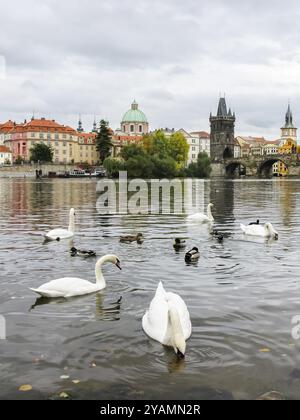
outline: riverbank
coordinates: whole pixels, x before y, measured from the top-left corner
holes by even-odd
[[[42,171],[43,176],[48,176],[50,172],[61,173],[72,171],[79,165],[72,164],[74,165],[66,164],[20,164],[22,165],[0,166],[0,178],[10,177],[8,178],[17,177],[36,177],[36,171]]]

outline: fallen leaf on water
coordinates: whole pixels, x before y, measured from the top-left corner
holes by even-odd
[[[259,350],[261,353],[269,353],[270,351],[271,350],[267,348],[263,348]]]
[[[67,379],[71,378],[67,375],[64,375],[60,376],[60,379]]]
[[[19,391],[23,392],[27,392],[32,390],[32,386],[28,384],[24,385],[23,385],[19,387]]]
[[[73,380],[72,383],[77,384],[81,383],[80,382],[80,380]]]
[[[69,395],[65,392],[61,392],[63,393],[60,393],[59,397],[62,398],[67,399],[65,398],[69,398]]]

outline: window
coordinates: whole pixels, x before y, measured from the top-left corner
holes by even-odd
[[[66,139],[67,138],[66,134],[63,134],[63,139]]]
[[[67,144],[64,140],[63,145],[65,148],[67,145]]]
[[[195,144],[195,139],[192,139],[192,143]]]
[[[126,130],[126,126],[124,124],[123,129],[124,133]]]
[[[196,155],[194,153],[192,156],[192,159],[195,159],[196,157]]]
[[[142,125],[140,125],[139,128],[139,132],[142,133],[143,129]]]
[[[134,125],[130,125],[130,132],[134,132]]]
[[[48,133],[47,135],[47,139],[50,140],[51,140],[51,134]]]
[[[42,139],[44,138],[44,134],[42,133],[40,133],[39,138]]]
[[[35,133],[31,133],[31,137],[35,138],[33,137],[35,137]]]
[[[63,154],[66,155],[66,150],[63,150]]]
[[[58,140],[59,138],[59,134],[55,134],[55,139]]]
[[[59,146],[59,142],[57,140],[55,143],[55,146]]]
[[[193,151],[197,150],[196,149],[193,145],[192,150]]]

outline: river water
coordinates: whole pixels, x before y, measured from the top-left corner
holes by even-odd
[[[292,338],[292,318],[300,313],[299,253],[300,241],[300,181],[296,179],[246,180],[212,180],[205,183],[205,201],[214,203],[215,226],[226,236],[222,245],[208,234],[207,226],[188,225],[185,216],[138,216],[102,217],[96,210],[96,180],[41,180],[15,178],[0,180],[0,314],[6,318],[6,340],[0,340],[0,398],[58,398],[62,392],[75,399],[204,399],[252,399],[270,391],[280,392],[287,398],[299,398],[300,380],[300,342]],[[43,244],[42,234],[54,227],[67,227],[70,206],[76,209],[76,246],[95,250],[99,256],[109,253],[118,254],[123,268],[122,273],[110,264],[104,268],[108,288],[98,294],[66,300],[38,300],[29,287],[36,287],[52,279],[72,275],[94,281],[94,259],[72,258],[69,254],[69,242]],[[173,352],[148,338],[142,331],[141,319],[153,296],[159,280],[163,281],[165,288],[180,294],[189,308],[193,327],[192,336],[187,345],[186,359],[178,362]],[[257,219],[271,221],[279,233],[279,241],[249,240],[238,229],[241,222],[248,223]],[[175,253],[171,244],[175,237],[187,238],[188,247],[198,246],[202,255],[197,265],[186,265],[183,252]],[[142,232],[146,238],[142,245],[119,243],[119,235]],[[23,394],[18,388],[26,383],[32,386],[32,391]],[[116,303],[122,295],[122,304]]]

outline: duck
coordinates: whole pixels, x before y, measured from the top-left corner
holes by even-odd
[[[87,257],[96,257],[96,253],[94,251],[90,250],[80,250],[74,247],[72,247],[70,251],[72,257],[78,256]]]
[[[249,223],[249,226],[254,225],[259,225],[260,224],[260,220],[255,221],[257,222],[253,222]]]
[[[263,225],[259,225],[255,224],[256,225],[250,225],[246,226],[242,224],[240,226],[242,231],[247,235],[264,237],[269,238],[273,238],[277,240],[279,237],[278,233],[270,222],[268,222]]]
[[[221,234],[217,236],[217,239],[219,243],[223,243],[224,239],[224,236]]]
[[[186,305],[183,299],[177,294],[170,292],[166,292],[161,281],[159,283],[155,295],[151,302],[149,307],[142,319],[142,327],[147,336],[160,343],[165,346],[172,347],[176,355],[181,359],[185,358],[186,350],[186,341],[190,338],[192,331],[192,326],[189,313]]]
[[[194,247],[194,248],[186,253],[185,258],[186,262],[190,262],[197,261],[200,257],[200,253],[197,247]]]
[[[97,261],[95,268],[96,283],[94,283],[80,278],[70,277],[56,279],[42,285],[38,289],[32,288],[29,289],[43,297],[52,298],[61,298],[59,297],[67,298],[76,296],[80,296],[92,293],[98,292],[106,287],[106,282],[104,277],[102,273],[102,266],[106,263],[112,263],[121,270],[120,261],[117,256],[113,255],[105,255]]]
[[[70,208],[69,219],[69,225],[68,229],[62,229],[60,228],[51,230],[45,235],[45,239],[48,241],[54,240],[59,241],[62,239],[69,239],[73,237],[75,232],[75,212],[74,208]]]
[[[123,236],[120,237],[120,242],[142,242],[144,238],[142,233],[138,233],[137,235],[133,235]]]
[[[186,241],[182,239],[178,238],[175,238],[175,240],[173,246],[175,250],[177,250],[182,249],[186,247]]]
[[[187,220],[192,222],[207,223],[212,223],[214,220],[211,210],[212,209],[214,205],[211,203],[209,203],[207,207],[207,215],[206,215],[202,213],[196,213],[192,215],[188,216]]]

